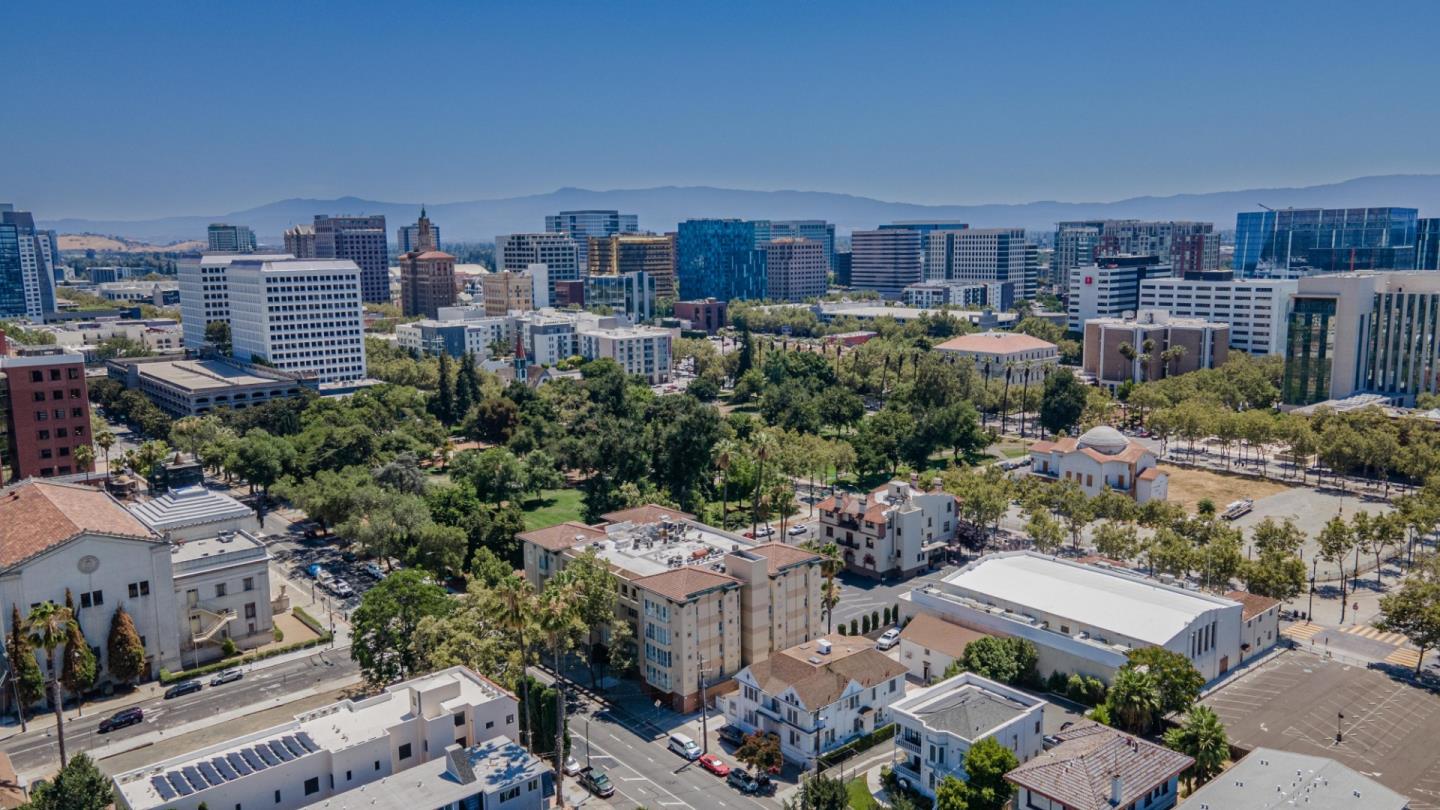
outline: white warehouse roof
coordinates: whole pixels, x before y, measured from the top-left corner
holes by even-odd
[[[943,578],[947,590],[984,601],[995,600],[1027,606],[1038,612],[1074,619],[1077,624],[1102,629],[1162,647],[1207,611],[1239,605],[1230,600],[1167,585],[1138,576],[1045,556],[1032,552],[1011,552],[988,555]]]

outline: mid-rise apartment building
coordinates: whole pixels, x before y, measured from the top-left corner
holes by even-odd
[[[1091,223],[1061,223],[1054,236],[1054,247],[1049,268],[1048,281],[1054,290],[1068,290],[1071,271],[1075,268],[1089,266],[1096,263],[1101,227]]]
[[[635,234],[639,231],[637,214],[621,214],[618,210],[575,210],[546,216],[545,232],[565,234],[575,242],[578,267],[585,268],[589,266],[590,239],[605,239],[622,234]]]
[[[767,255],[765,248],[770,240],[769,222],[732,219],[692,219],[679,223],[676,239],[676,266],[678,295],[687,299],[712,298],[723,301],[764,298],[768,294]]]
[[[177,280],[180,299],[181,320],[185,348],[198,349],[206,344],[205,332],[207,324],[218,321],[230,324],[229,268],[234,261],[277,261],[292,258],[291,254],[253,254],[247,255],[206,253],[197,264],[183,264],[179,266]]]
[[[868,494],[840,493],[821,502],[817,507],[820,513],[820,537],[824,543],[834,542],[840,548],[847,569],[877,579],[895,576],[907,577],[923,572],[954,538],[958,524],[956,497],[941,490],[937,478],[928,492],[921,490],[913,476],[911,482],[893,481]]]
[[[1067,305],[1067,329],[1072,332],[1080,332],[1085,322],[1098,318],[1125,316],[1139,309],[1139,291],[1141,283],[1147,279],[1172,277],[1172,267],[1152,255],[1111,257],[1103,259],[1104,264],[1071,269]]]
[[[208,226],[207,233],[208,253],[254,253],[256,249],[256,240],[252,229],[247,226],[233,225],[222,223],[213,223]]]
[[[344,807],[352,792],[414,770],[463,750],[503,737],[513,741],[519,735],[517,699],[503,688],[464,667],[454,667],[387,687],[383,693],[363,699],[348,699],[300,714],[291,721],[200,748],[114,777],[118,806],[129,810],[196,810],[202,804],[212,808],[257,807],[298,810],[329,799]],[[518,755],[513,764],[533,779],[538,763]],[[425,781],[417,780],[416,791]]]
[[[0,429],[5,434],[0,440],[0,481],[78,473],[93,469],[93,462],[82,464],[76,460],[75,450],[91,446],[89,401],[83,353],[56,346],[26,346],[11,342],[0,331]]]
[[[1242,277],[1280,275],[1287,276],[1375,270],[1411,270],[1417,268],[1418,209],[1398,207],[1340,209],[1286,209],[1237,213],[1233,268]]]
[[[1229,324],[1229,348],[1257,356],[1283,354],[1291,299],[1297,289],[1297,282],[1292,280],[1212,280],[1190,277],[1173,278],[1148,278],[1140,282],[1138,309],[1164,309],[1176,317],[1195,318]]]
[[[828,260],[821,242],[795,237],[771,238],[767,248],[768,299],[778,301],[802,301],[823,296],[828,286]]]
[[[315,215],[313,226],[315,258],[349,260],[359,268],[362,301],[369,303],[392,303],[388,270],[389,256],[386,222],[384,215],[340,216]]]
[[[1085,321],[1082,368],[1096,378],[1100,385],[1113,388],[1128,381],[1138,383],[1220,366],[1228,359],[1230,324],[1201,319],[1176,317],[1163,310],[1140,310],[1132,318],[1099,318]]]
[[[1351,273],[1301,278],[1292,300],[1281,389],[1282,402],[1295,405],[1307,405],[1360,393],[1381,394],[1408,405],[1418,394],[1440,392],[1440,289],[1440,276],[1433,272],[1394,272],[1390,273]]]
[[[559,281],[573,281],[581,278],[578,244],[566,233],[520,233],[496,236],[497,272],[521,272],[535,265],[544,265],[548,270],[546,289],[546,302],[554,301],[556,297],[555,283]]]
[[[974,310],[986,308],[1007,311],[1013,307],[1016,297],[1017,284],[1013,282],[971,282],[938,280],[922,282],[905,287],[902,293],[902,300],[907,306],[923,308],[958,307]]]
[[[728,724],[744,732],[776,734],[784,759],[807,770],[814,767],[820,756],[890,723],[892,705],[904,697],[906,668],[876,649],[869,639],[839,636],[804,642],[746,666],[734,677],[736,689],[718,700]]]
[[[364,379],[367,370],[363,338],[362,271],[352,260],[301,259],[259,260],[252,258],[232,262],[227,272],[233,357],[245,362],[259,361],[290,373],[314,374],[321,382]]]
[[[0,318],[25,317],[38,321],[56,310],[55,281],[60,268],[58,261],[58,246],[53,232],[36,229],[31,212],[15,210],[12,204],[4,203],[0,205]]]
[[[674,235],[616,234],[608,237],[592,237],[588,247],[586,268],[588,276],[615,276],[635,272],[644,272],[654,279],[655,295],[662,298],[674,298],[677,292],[676,275],[676,244]]]
[[[443,352],[457,358],[470,353],[478,360],[490,359],[494,353],[491,347],[498,346],[514,347],[516,322],[507,316],[494,317],[484,316],[482,309],[479,317],[454,318],[443,320],[423,320],[396,326],[397,345],[408,350],[433,355]],[[449,314],[442,309],[442,315]]]
[[[513,311],[527,311],[535,308],[534,295],[534,278],[523,272],[504,271],[487,274],[481,277],[481,286],[484,311],[487,316],[503,316]]]
[[[284,231],[283,238],[285,253],[298,258],[317,258],[315,229],[313,225],[297,225]]]
[[[671,349],[673,336],[669,330],[647,326],[619,326],[606,328],[597,326],[590,328],[582,328],[576,331],[578,354],[588,360],[608,358],[614,360],[627,374],[641,376],[652,385],[669,382],[672,365]]]
[[[604,522],[593,527],[571,522],[521,534],[526,578],[539,589],[573,557],[592,550],[608,563],[617,578],[617,619],[631,623],[639,671],[647,689],[679,711],[692,711],[699,706],[703,686],[719,684],[746,666],[787,648],[815,638],[821,627],[821,558],[806,550],[779,543],[762,544],[700,523],[682,512],[651,505],[603,515]]]
[[[711,299],[675,302],[675,317],[690,324],[691,329],[703,331],[713,335],[727,324],[727,302]]]
[[[886,298],[900,298],[905,287],[922,281],[922,237],[920,232],[904,228],[883,228],[869,231],[853,231],[851,238],[852,248],[851,253],[850,286],[856,289],[876,291]]]

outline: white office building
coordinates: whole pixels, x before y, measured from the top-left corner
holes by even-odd
[[[198,264],[182,263],[178,266],[178,283],[180,298],[181,319],[185,348],[198,349],[205,343],[205,326],[214,321],[230,322],[230,306],[228,276],[230,265],[237,261],[275,261],[293,258],[288,254],[254,254],[250,255],[206,253]]]
[[[552,772],[545,762],[506,737],[496,737],[468,748],[456,744],[447,749],[444,758],[432,760],[403,772],[307,805],[301,810],[414,810],[434,808],[441,810],[482,810],[489,807],[498,810],[544,810],[550,807],[553,790]]]
[[[1171,264],[1161,262],[1153,256],[1140,257],[1116,257],[1104,259],[1105,264],[1079,267],[1070,270],[1067,306],[1067,328],[1073,332],[1080,332],[1086,321],[1109,317],[1121,317],[1138,310],[1140,284],[1147,279],[1171,277]]]
[[[1230,324],[1229,348],[1256,356],[1283,355],[1292,296],[1297,292],[1298,282],[1282,280],[1227,280],[1213,281],[1185,278],[1148,278],[1140,282],[1138,309],[1162,309],[1177,317],[1189,317]]]
[[[890,706],[896,724],[895,745],[904,756],[895,766],[895,774],[908,782],[911,788],[934,800],[936,786],[948,776],[966,781],[965,756],[973,745],[987,738],[992,738],[1013,752],[1022,764],[1043,751],[1043,713],[1046,702],[1040,698],[971,673],[965,672],[912,693]]]
[[[314,375],[322,382],[364,379],[366,373],[360,267],[348,259],[249,259],[231,262],[227,273],[230,301],[231,334],[234,358],[248,362],[261,361],[286,372]]]
[[[990,554],[935,582],[901,595],[902,614],[927,613],[990,635],[1020,637],[1034,642],[1039,652],[1038,666],[1042,677],[1057,672],[1095,677],[1108,682],[1125,663],[1128,651],[1153,645],[1184,655],[1209,683],[1218,679],[1240,663],[1243,610],[1239,602],[1106,567],[1088,565],[1027,551]]]
[[[520,233],[496,236],[496,248],[497,272],[510,272],[519,273],[530,269],[532,265],[545,265],[547,269],[546,282],[547,302],[556,300],[555,282],[577,280],[581,277],[578,245],[567,233]]]
[[[1025,232],[1023,228],[968,228],[963,230],[930,232],[926,235],[924,271],[927,279],[976,283],[1013,282],[1016,295],[1023,300],[1035,297],[1039,269],[1038,248],[1027,243]]]
[[[202,804],[212,808],[297,810],[365,787],[426,764],[446,759],[458,744],[462,749],[503,736],[513,740],[518,736],[518,703],[512,694],[462,666],[389,686],[382,694],[359,700],[346,700],[299,715],[289,722],[231,739],[114,776],[118,806],[130,810],[196,810]],[[535,772],[533,763],[524,763],[526,774]]]

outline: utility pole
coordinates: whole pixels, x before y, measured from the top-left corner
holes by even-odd
[[[591,765],[591,749],[589,733],[589,716],[587,715],[585,722],[586,761],[586,766],[588,769]]]
[[[1307,610],[1307,622],[1313,621],[1313,604],[1316,585],[1316,580],[1318,571],[1319,554],[1317,550],[1312,562],[1312,575],[1310,583],[1309,606]]]
[[[702,654],[697,654],[697,680],[701,695],[701,706],[702,742],[701,740],[702,754],[708,754],[707,696],[707,690],[704,676],[705,668],[705,660]]]

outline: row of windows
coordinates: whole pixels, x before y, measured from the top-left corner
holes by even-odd
[[[49,399],[53,401],[57,401],[65,399],[65,389],[53,389],[50,393]],[[32,397],[34,402],[44,402],[47,398],[45,392],[41,391],[34,391]],[[70,388],[69,393],[70,399],[78,399],[82,397],[81,389],[77,388]]]
[[[31,370],[30,377],[31,382],[43,382],[45,378],[45,372],[41,370]],[[80,369],[72,367],[65,369],[65,378],[73,380],[80,378]],[[62,380],[61,369],[56,368],[52,368],[48,370],[48,379],[51,381],[57,381]]]

